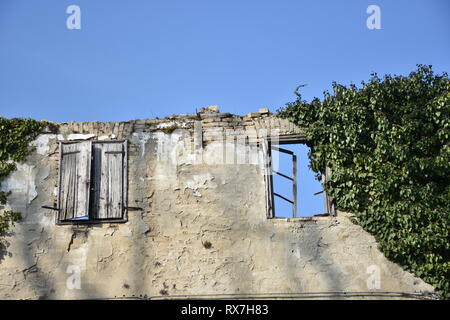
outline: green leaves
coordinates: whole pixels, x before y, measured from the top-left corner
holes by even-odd
[[[279,111],[279,115],[289,119],[301,127],[305,128],[311,150],[311,168],[316,171],[323,171],[326,164],[332,168],[333,176],[324,188],[334,198],[339,209],[354,212],[356,222],[376,237],[381,249],[386,256],[436,287],[444,298],[450,298],[450,169],[450,82],[447,74],[435,75],[430,66],[419,65],[417,69],[408,76],[386,76],[380,79],[376,74],[359,89],[352,84],[348,87],[333,83],[333,93],[325,92],[323,102],[316,98],[309,103],[301,100],[301,95],[297,91],[297,99]]]
[[[3,234],[8,231],[10,224],[13,224],[21,220],[21,214],[17,212],[13,211],[4,211],[0,217],[0,234]],[[0,238],[0,242],[1,244],[1,240]]]
[[[17,118],[11,119],[6,119],[0,116],[0,182],[16,169],[16,162],[22,162],[30,152],[29,143],[37,137],[43,126],[43,124],[35,120],[29,119],[21,119]],[[4,211],[0,213],[0,236],[8,231],[10,224],[20,220],[20,213],[12,211]],[[6,204],[8,195],[11,193],[0,191],[0,205]]]

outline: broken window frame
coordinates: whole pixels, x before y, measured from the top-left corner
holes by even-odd
[[[306,138],[302,135],[282,135],[274,137],[263,137],[262,145],[265,158],[266,159],[264,163],[266,192],[266,210],[268,219],[278,218],[279,219],[288,219],[283,217],[276,217],[274,202],[274,196],[277,196],[289,202],[293,205],[293,213],[291,218],[297,218],[297,208],[298,204],[297,197],[297,180],[296,175],[297,171],[296,164],[297,160],[296,156],[293,152],[277,147],[278,151],[284,152],[292,155],[293,159],[293,177],[289,177],[284,174],[277,172],[272,169],[272,149],[273,151],[272,141],[276,141],[277,145],[294,144],[306,144],[307,142]],[[291,200],[274,192],[273,179],[273,174],[278,174],[293,181],[293,199]],[[324,183],[331,177],[331,169],[328,166],[322,174],[322,191],[315,193],[316,194],[324,193],[324,208],[325,212],[322,214],[305,217],[299,217],[302,218],[310,218],[323,215],[336,216],[336,213],[334,201],[325,191],[323,187]]]
[[[59,148],[58,188],[57,208],[54,208],[57,212],[55,219],[55,224],[60,225],[89,224],[114,223],[124,223],[128,221],[128,150],[128,140],[104,140],[98,141],[84,140],[70,140],[68,141],[60,141]],[[70,219],[61,219],[62,209],[61,203],[63,190],[62,181],[63,149],[63,145],[77,144],[82,143],[87,141],[91,144],[88,175],[89,179],[89,192],[87,197],[88,219],[75,220],[74,218]],[[122,144],[122,151],[105,151],[105,153],[122,154],[122,176],[121,197],[122,201],[121,206],[121,218],[102,218],[94,217],[94,215],[98,215],[98,211],[94,211],[91,197],[94,192],[93,186],[95,185],[94,176],[95,167],[94,163],[96,160],[94,156],[94,145],[98,145],[102,144]],[[101,168],[100,169],[100,173],[95,173],[102,175]]]

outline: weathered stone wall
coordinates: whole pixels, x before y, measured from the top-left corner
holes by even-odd
[[[22,212],[23,218],[5,238],[7,245],[0,253],[0,299],[66,299],[194,295],[247,294],[254,297],[269,293],[332,292],[404,292],[408,293],[433,291],[432,287],[388,261],[378,250],[374,238],[349,221],[348,214],[339,212],[337,217],[319,217],[312,219],[266,219],[264,174],[257,160],[263,153],[256,145],[239,146],[227,137],[261,129],[278,130],[279,134],[301,134],[301,130],[285,120],[258,113],[241,117],[219,112],[176,116],[159,120],[140,120],[116,123],[85,122],[57,123],[50,126],[33,142],[37,149],[1,186],[10,191],[9,206]],[[142,207],[143,211],[129,211],[127,223],[86,225],[55,225],[55,211],[43,209],[43,205],[53,206],[57,199],[58,165],[58,140],[93,139],[104,140],[125,139],[129,140],[128,165],[128,206]],[[373,268],[380,271],[380,288],[372,289],[368,285]],[[81,272],[81,289],[67,285],[76,270]],[[208,241],[213,245],[208,249],[202,244]],[[245,161],[237,161],[244,155]]]

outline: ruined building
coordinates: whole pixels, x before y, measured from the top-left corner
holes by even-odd
[[[381,298],[414,298],[433,291],[432,287],[386,259],[378,249],[375,239],[349,220],[350,214],[334,210],[332,199],[325,196],[324,214],[310,217],[279,218],[273,208],[274,193],[271,188],[271,149],[284,143],[304,141],[302,130],[286,120],[277,118],[264,109],[246,116],[221,113],[213,106],[194,114],[179,115],[162,119],[119,122],[85,122],[51,123],[32,144],[36,148],[25,162],[2,183],[2,189],[12,191],[5,209],[11,208],[22,213],[23,220],[15,225],[5,237],[6,245],[0,253],[0,299],[17,299],[154,298],[196,297],[261,298],[270,297],[289,298]],[[302,206],[293,193],[292,204]]]

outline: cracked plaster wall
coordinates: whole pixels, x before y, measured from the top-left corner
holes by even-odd
[[[339,212],[337,217],[320,217],[308,222],[297,219],[266,219],[264,176],[259,165],[252,161],[238,165],[228,164],[220,143],[207,140],[219,132],[235,133],[266,127],[281,129],[281,133],[298,133],[302,131],[288,122],[271,117],[241,117],[219,114],[202,116],[203,142],[192,143],[195,136],[193,126],[199,115],[159,120],[141,120],[118,123],[57,123],[57,132],[44,132],[33,143],[37,150],[2,183],[2,188],[12,190],[8,206],[22,212],[23,218],[5,238],[7,246],[0,252],[0,299],[61,299],[168,296],[177,295],[284,293],[337,291],[363,292],[370,291],[420,292],[433,291],[432,287],[387,260],[378,250],[374,238],[349,221],[348,214]],[[55,225],[55,212],[40,207],[57,203],[58,141],[69,139],[128,139],[129,206],[141,207],[144,211],[129,211],[127,223],[91,225],[87,226]],[[367,289],[367,268],[374,265],[380,270],[380,289]],[[74,268],[80,271],[80,289],[72,288],[69,284]],[[256,159],[261,156],[259,148],[248,147],[238,151],[246,151],[249,159]],[[178,128],[170,133],[160,132],[160,128],[168,127],[167,123]],[[202,244],[207,240],[213,246],[207,250]]]

